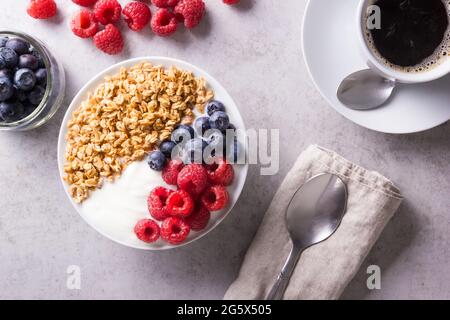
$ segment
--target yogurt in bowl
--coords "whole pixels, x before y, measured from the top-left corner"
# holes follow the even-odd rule
[[[154,187],[161,186],[174,190],[175,186],[167,186],[162,179],[160,172],[152,171],[146,162],[137,157],[124,166],[119,175],[110,181],[106,179],[96,188],[88,192],[88,196],[82,201],[75,201],[70,185],[65,181],[67,165],[66,160],[66,152],[68,145],[65,138],[68,132],[68,127],[75,111],[81,106],[88,96],[89,92],[93,92],[106,77],[117,73],[123,68],[129,68],[144,61],[150,62],[154,65],[168,68],[172,66],[193,73],[196,77],[203,78],[208,86],[214,93],[216,99],[222,101],[226,107],[230,120],[236,128],[245,130],[244,123],[234,102],[222,86],[213,78],[201,69],[182,61],[163,57],[147,57],[128,60],[113,66],[95,77],[77,94],[66,113],[59,136],[58,157],[60,172],[64,188],[71,202],[77,211],[92,227],[105,236],[117,242],[130,247],[151,250],[157,250],[173,248],[178,246],[159,240],[153,243],[146,243],[139,240],[133,232],[133,228],[137,221],[144,218],[151,219],[147,205],[147,197]],[[240,196],[247,175],[248,167],[245,163],[244,165],[233,165],[235,175],[233,183],[227,188],[229,195],[229,203],[223,210],[211,212],[211,218],[206,228],[200,231],[191,231],[182,245],[195,241],[216,227],[229,213]],[[193,121],[196,114],[203,113],[197,111],[191,115]]]

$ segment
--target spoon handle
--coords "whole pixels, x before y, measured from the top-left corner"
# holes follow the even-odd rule
[[[277,278],[275,283],[271,289],[266,299],[267,300],[281,300],[284,294],[287,287],[292,274],[300,256],[302,252],[302,249],[294,245],[280,273]]]

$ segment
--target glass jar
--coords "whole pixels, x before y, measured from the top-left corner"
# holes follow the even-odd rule
[[[65,73],[62,65],[52,54],[48,49],[43,42],[27,34],[16,31],[0,31],[0,36],[12,38],[19,38],[28,42],[40,55],[44,62],[47,73],[47,82],[45,92],[43,98],[38,106],[29,114],[19,120],[10,122],[0,121],[0,130],[19,131],[31,130],[40,126],[47,122],[56,112],[62,104],[65,92]]]

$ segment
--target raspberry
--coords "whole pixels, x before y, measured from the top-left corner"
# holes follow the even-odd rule
[[[101,31],[94,35],[94,43],[99,49],[108,54],[112,55],[120,53],[123,50],[124,44],[122,36],[119,30],[112,24],[108,24],[105,29]]]
[[[207,184],[207,174],[206,170],[202,165],[198,164],[191,164],[184,167],[180,172],[178,176],[177,183],[180,189],[184,190],[194,195],[198,195],[202,193],[202,191],[206,188]]]
[[[97,20],[101,23],[105,25],[116,22],[120,19],[122,8],[120,4],[117,0],[99,0],[94,7],[94,13]]]
[[[165,182],[170,185],[177,185],[177,180],[179,173],[182,169],[184,166],[183,162],[180,160],[172,160],[168,162],[168,163],[164,168],[162,172],[162,177]]]
[[[194,204],[193,200],[190,195],[186,191],[182,190],[177,190],[169,195],[167,202],[167,212],[172,216],[186,217],[190,215],[194,208]]]
[[[179,1],[180,0],[151,0],[151,1],[156,7],[163,8],[172,7],[176,6]]]
[[[213,211],[217,211],[223,209],[228,204],[229,198],[228,192],[224,186],[214,185],[206,189],[201,198],[201,202],[208,210]]]
[[[179,217],[169,217],[163,221],[160,232],[161,238],[171,244],[176,245],[182,243],[186,239],[190,232],[190,228],[188,224]]]
[[[240,0],[223,0],[224,3],[230,5],[236,4],[240,2]]]
[[[124,8],[122,12],[128,25],[131,30],[138,31],[144,28],[149,22],[151,18],[151,12],[149,7],[145,4],[141,2],[134,1],[127,4]]]
[[[169,36],[174,33],[177,29],[177,20],[174,14],[170,10],[163,8],[157,11],[154,15],[151,21],[151,27],[154,33],[160,36]]]
[[[162,187],[157,187],[152,190],[147,199],[148,209],[152,217],[157,220],[161,221],[168,217],[169,215],[167,208],[167,202],[168,198],[173,191]]]
[[[54,0],[31,0],[27,8],[27,13],[32,17],[36,19],[47,19],[52,17],[56,15],[57,10],[57,6]]]
[[[86,7],[94,5],[97,1],[98,0],[73,0],[71,1],[80,6],[84,6]]]
[[[189,29],[193,28],[199,24],[205,12],[205,3],[201,0],[180,0],[178,4],[175,6],[174,11],[180,21],[184,21],[184,25]]]
[[[82,38],[87,38],[91,37],[95,35],[98,29],[98,24],[95,19],[94,14],[86,9],[82,9],[72,17],[70,24],[71,29],[74,34]]]
[[[154,221],[150,219],[142,219],[135,225],[134,230],[135,233],[138,238],[139,239],[147,243],[151,243],[157,241],[160,235],[160,229],[157,223]]]
[[[224,160],[220,159],[215,163],[206,166],[208,177],[210,183],[218,185],[227,186],[231,184],[233,180],[234,176],[234,172],[233,167]]]
[[[186,218],[185,219],[186,223],[188,223],[191,229],[195,231],[199,231],[204,229],[207,225],[209,221],[210,217],[210,212],[202,205],[197,205],[191,215]]]

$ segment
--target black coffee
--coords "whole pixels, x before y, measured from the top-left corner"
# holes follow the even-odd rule
[[[446,36],[449,23],[447,7],[442,0],[377,0],[374,4],[380,7],[381,13],[381,29],[374,29],[370,31],[374,45],[382,57],[392,64],[403,67],[415,66],[422,63],[426,59],[435,54],[437,49],[441,47]]]

